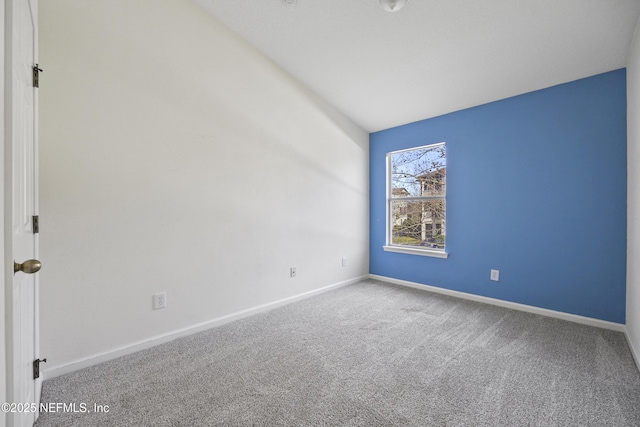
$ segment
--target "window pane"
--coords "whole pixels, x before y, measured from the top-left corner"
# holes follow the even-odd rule
[[[444,249],[446,232],[445,213],[445,199],[435,199],[433,200],[417,201],[395,200],[391,201],[391,212],[392,244],[401,245],[417,246],[440,249]]]
[[[391,154],[391,166],[392,198],[405,197],[444,196],[446,192],[446,157],[445,144]]]

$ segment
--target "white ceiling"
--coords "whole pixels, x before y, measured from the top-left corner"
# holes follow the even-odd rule
[[[383,11],[376,0],[297,0],[297,4],[287,5],[281,0],[193,0],[293,76],[366,130],[372,132],[420,120],[624,67],[640,11],[640,0],[410,0],[402,10],[392,13]]]

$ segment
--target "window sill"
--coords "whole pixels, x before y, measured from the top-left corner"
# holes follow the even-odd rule
[[[383,246],[384,251],[424,256],[440,258],[448,258],[448,253],[443,251],[439,251],[427,249],[421,249],[408,247],[398,246]]]

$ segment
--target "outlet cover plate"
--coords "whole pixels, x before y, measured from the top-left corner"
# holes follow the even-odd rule
[[[166,292],[161,292],[163,293],[158,293],[153,295],[153,308],[154,310],[158,309],[162,309],[166,307]]]

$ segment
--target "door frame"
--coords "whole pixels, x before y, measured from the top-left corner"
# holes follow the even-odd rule
[[[5,95],[6,75],[6,65],[5,56],[7,51],[5,45],[7,26],[5,20],[6,1],[5,6],[0,8],[0,83],[0,93],[5,102],[0,102],[0,133],[2,137],[3,145],[0,151],[0,175],[2,182],[0,189],[0,217],[2,240],[2,246],[0,246],[0,254],[2,261],[2,282],[0,286],[0,318],[5,320],[5,328],[0,328],[0,372],[4,375],[0,375],[0,402],[7,402],[7,375],[9,370],[7,364],[7,351],[10,346],[7,342],[6,328],[13,328],[13,324],[7,318],[6,295],[8,291],[7,283],[12,284],[12,277],[8,273],[9,260],[7,255],[10,251],[12,245],[10,236],[7,232],[12,226],[6,222],[6,213],[11,212],[12,204],[5,199],[6,188],[12,188],[12,178],[6,174],[5,159],[5,153],[11,140],[7,136],[7,131],[5,125],[5,109],[6,99]],[[0,414],[0,425],[5,425],[7,414]]]

